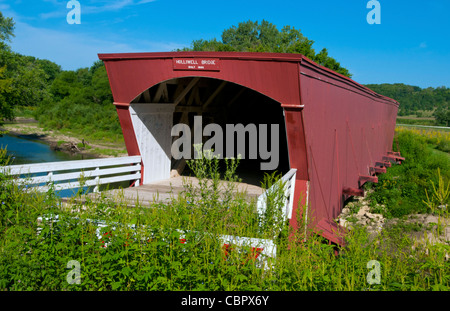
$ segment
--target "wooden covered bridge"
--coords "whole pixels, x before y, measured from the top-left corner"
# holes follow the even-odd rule
[[[127,149],[130,161],[126,166],[136,191],[152,193],[154,189],[165,190],[170,183],[175,184],[185,172],[185,159],[177,157],[172,147],[174,142],[173,127],[177,124],[185,124],[193,132],[211,124],[217,124],[224,128],[229,124],[255,124],[259,130],[261,125],[278,125],[278,131],[268,130],[270,148],[256,157],[244,157],[239,174],[248,190],[256,197],[263,192],[258,186],[265,168],[277,156],[276,167],[270,166],[267,171],[281,171],[291,186],[286,207],[286,214],[292,227],[297,228],[297,210],[307,207],[312,226],[319,228],[322,235],[337,244],[343,242],[333,231],[337,228],[333,221],[341,212],[344,202],[349,196],[363,195],[362,185],[367,182],[377,182],[377,174],[383,173],[392,162],[399,163],[403,158],[392,150],[393,139],[398,106],[398,102],[378,94],[350,79],[315,63],[300,54],[221,52],[167,52],[163,53],[139,53],[99,54],[99,58],[104,61]],[[206,138],[193,135],[191,144],[204,142]],[[279,153],[269,158],[266,153],[277,148]],[[196,116],[202,116],[203,123],[196,122]],[[246,145],[254,143],[247,135]],[[126,190],[130,197],[134,195],[131,188]],[[262,142],[258,135],[259,148]]]

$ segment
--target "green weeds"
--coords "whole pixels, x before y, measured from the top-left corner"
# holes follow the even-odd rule
[[[302,220],[301,214],[297,215],[300,230],[293,232],[277,215],[280,208],[282,188],[270,195],[264,217],[256,212],[256,203],[233,191],[237,180],[235,170],[239,160],[227,159],[227,170],[223,175],[218,168],[217,159],[207,154],[188,164],[199,180],[199,185],[185,183],[185,192],[168,204],[153,204],[150,208],[139,206],[130,208],[120,201],[103,198],[82,201],[75,198],[72,202],[62,203],[52,190],[47,193],[34,193],[16,186],[5,176],[1,176],[0,290],[131,290],[250,290],[357,290],[449,290],[449,267],[445,256],[450,250],[444,246],[429,247],[428,253],[411,249],[411,242],[398,227],[386,231],[371,240],[364,228],[356,228],[347,235],[347,245],[335,255],[335,247],[311,232]],[[276,259],[265,255],[255,248],[222,240],[224,235],[273,240],[276,245]],[[374,259],[380,264],[379,283],[368,282],[368,263]],[[67,264],[73,261],[79,262],[80,283],[70,282],[73,268]],[[265,179],[266,189],[276,183],[280,178],[271,174]]]
[[[387,173],[379,175],[377,184],[368,183],[366,188],[375,190],[369,193],[368,197],[373,207],[384,205],[387,207],[380,211],[386,218],[399,217],[415,213],[422,213],[433,212],[436,206],[448,204],[449,197],[448,182],[450,179],[450,163],[447,154],[435,153],[428,147],[426,138],[418,134],[411,131],[400,131],[397,136],[398,141],[401,153],[407,159],[400,165],[395,165],[387,170]]]

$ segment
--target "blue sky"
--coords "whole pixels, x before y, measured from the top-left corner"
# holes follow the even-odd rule
[[[66,8],[68,0],[0,0],[0,10],[5,16],[13,17],[16,22],[16,36],[10,44],[13,50],[23,54],[51,60],[68,70],[91,66],[97,58],[97,53],[130,52],[154,52],[169,51],[189,45],[195,39],[220,39],[223,30],[246,20],[266,20],[276,25],[279,29],[286,24],[301,30],[304,35],[315,42],[313,46],[317,53],[325,46],[331,55],[353,74],[353,79],[360,83],[402,83],[426,87],[450,86],[450,0],[444,0],[379,0],[381,7],[381,24],[369,25],[365,19],[370,10],[366,8],[368,0],[276,1],[231,0],[225,1],[127,0],[79,0],[81,7],[81,24],[69,25],[65,19],[70,9]]]

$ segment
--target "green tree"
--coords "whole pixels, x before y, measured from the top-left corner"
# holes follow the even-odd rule
[[[7,69],[5,65],[0,64],[0,83],[0,124],[2,124],[4,119],[13,119],[13,110],[10,104],[6,100],[9,96],[12,90],[11,86],[12,80],[6,74]],[[15,24],[12,18],[4,17],[2,12],[0,12],[0,56],[5,51],[9,50],[9,46],[4,42],[10,40],[14,35],[13,31],[14,31]]]
[[[58,65],[55,63],[45,59],[37,59],[36,61],[40,67],[45,73],[47,77],[47,84],[50,84],[62,70],[60,65]]]
[[[438,124],[446,124],[445,120],[443,120],[443,111],[448,110],[450,102],[450,89],[444,86],[434,88],[430,87],[425,89],[419,87],[397,83],[395,84],[368,84],[367,87],[378,93],[397,100],[400,104],[398,115],[408,115],[413,114],[420,115],[422,111],[434,111],[434,115],[438,122]]]
[[[350,72],[334,59],[328,55],[328,51],[324,49],[317,55],[313,48],[314,41],[308,39],[298,30],[290,26],[284,26],[280,32],[274,24],[264,20],[261,22],[248,20],[250,21],[238,23],[238,26],[233,26],[223,31],[220,42],[216,38],[209,40],[200,39],[193,41],[190,48],[184,48],[178,51],[217,51],[262,52],[285,53],[298,53],[303,55],[322,65],[351,78]]]
[[[10,41],[12,36],[13,38],[14,36],[15,23],[11,17],[4,17],[2,12],[0,12],[0,49],[4,49],[9,47],[8,46],[5,42],[6,41]]]
[[[450,124],[450,110],[448,109],[437,109],[434,114],[436,121],[437,125],[449,126]]]
[[[0,124],[3,123],[4,118],[5,119],[12,119],[13,117],[13,113],[12,108],[5,99],[8,97],[12,89],[11,87],[12,81],[12,79],[6,78],[5,77],[6,66],[4,66],[0,68]]]

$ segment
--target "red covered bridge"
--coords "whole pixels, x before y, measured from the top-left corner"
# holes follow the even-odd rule
[[[334,242],[340,242],[331,232],[330,221],[340,214],[344,201],[351,195],[362,195],[361,186],[368,181],[377,182],[376,174],[385,172],[385,166],[402,159],[399,153],[392,153],[392,147],[398,104],[395,100],[380,95],[348,78],[317,64],[300,54],[221,52],[166,52],[162,53],[140,53],[98,54],[105,64],[129,156],[141,154],[143,169],[141,183],[145,184],[157,180],[169,178],[173,169],[182,170],[180,163],[172,159],[171,150],[172,141],[171,129],[174,124],[183,123],[193,127],[193,116],[200,115],[210,123],[225,124],[280,124],[278,140],[280,151],[278,171],[285,173],[292,168],[297,169],[291,226],[296,227],[296,209],[308,206],[313,224],[324,230],[323,235]],[[260,177],[259,160],[243,160],[243,178]]]

